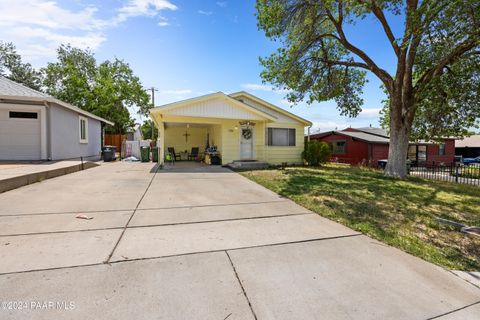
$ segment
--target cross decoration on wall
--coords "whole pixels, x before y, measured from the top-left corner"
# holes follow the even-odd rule
[[[188,131],[184,131],[186,132],[182,135],[185,136],[185,141],[188,142],[188,138],[191,134],[188,133]]]

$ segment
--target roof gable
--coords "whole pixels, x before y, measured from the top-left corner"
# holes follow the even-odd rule
[[[313,124],[309,121],[294,114],[274,105],[247,92],[243,91],[230,94],[229,96],[238,100],[241,100],[242,98],[246,98],[243,103],[262,111],[270,114],[276,117],[278,122],[291,122],[293,121],[297,123],[299,122],[305,125],[311,125]]]
[[[214,118],[234,119],[255,120],[263,120],[276,121],[275,117],[269,114],[242,103],[220,92],[212,94],[206,95],[169,104],[153,108],[150,112],[153,114],[157,113],[162,115],[179,116]]]

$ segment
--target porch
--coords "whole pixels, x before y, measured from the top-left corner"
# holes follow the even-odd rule
[[[202,119],[192,118],[179,121],[164,121],[159,124],[159,147],[163,151],[161,155],[161,161],[165,163],[169,160],[177,162],[193,161],[202,162],[209,164],[220,164],[225,165],[234,161],[245,160],[249,161],[263,159],[265,146],[265,124],[260,121],[255,122],[235,119]]]

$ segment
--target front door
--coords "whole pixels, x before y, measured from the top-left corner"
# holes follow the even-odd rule
[[[243,160],[252,160],[254,157],[253,147],[254,147],[253,143],[254,139],[253,134],[253,128],[249,127],[242,127],[240,130],[240,159]]]

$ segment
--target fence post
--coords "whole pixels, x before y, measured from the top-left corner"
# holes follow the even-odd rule
[[[455,182],[458,183],[459,170],[459,166],[457,165],[455,165]]]

